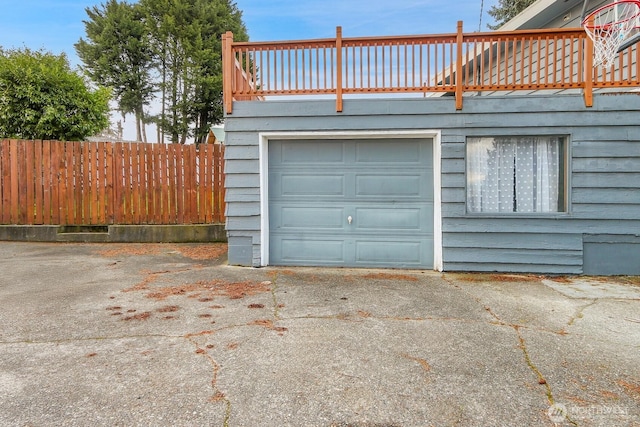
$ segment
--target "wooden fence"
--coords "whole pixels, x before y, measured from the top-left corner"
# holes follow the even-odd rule
[[[460,21],[456,33],[429,35],[344,38],[338,26],[335,38],[295,41],[269,42],[234,42],[230,31],[222,36],[223,51],[224,103],[226,113],[232,114],[234,101],[253,100],[279,95],[335,95],[336,111],[342,111],[343,95],[394,93],[449,93],[455,95],[457,109],[462,109],[464,93],[486,91],[582,90],[587,107],[592,105],[593,89],[636,87],[640,84],[640,50],[637,45],[620,54],[609,67],[593,65],[594,45],[582,28],[573,28],[464,33]]]
[[[196,224],[224,222],[224,177],[223,168],[224,146],[216,144],[201,144],[198,149],[193,145],[130,143],[1,140],[0,145],[0,224],[25,225]]]

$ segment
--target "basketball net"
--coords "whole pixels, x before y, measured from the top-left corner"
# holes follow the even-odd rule
[[[620,47],[637,28],[640,20],[640,0],[620,0],[599,8],[587,16],[582,22],[582,24],[588,36],[593,40],[594,46],[594,66],[608,66],[612,65]]]

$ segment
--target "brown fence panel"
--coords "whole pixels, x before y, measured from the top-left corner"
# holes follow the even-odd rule
[[[0,145],[0,223],[21,225],[42,224],[68,225],[149,224],[166,224],[209,223],[224,221],[224,201],[223,146],[215,144],[204,144],[197,148],[193,145],[87,142],[1,140]]]

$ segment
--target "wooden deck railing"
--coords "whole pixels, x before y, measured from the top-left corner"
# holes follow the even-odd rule
[[[163,144],[0,140],[0,225],[74,225],[187,224],[224,222],[224,179],[223,168],[224,146],[217,144],[201,144],[198,149],[193,145]]]
[[[593,66],[593,44],[581,28],[465,33],[460,21],[456,33],[436,35],[343,38],[339,26],[335,38],[300,41],[268,42],[234,42],[232,33],[223,34],[224,100],[226,113],[232,114],[234,100],[253,100],[275,95],[332,95],[336,97],[336,110],[342,112],[342,99],[345,94],[417,93],[453,93],[456,98],[456,108],[461,109],[464,93],[484,91],[583,90],[586,106],[592,106],[592,89],[640,86],[640,66],[638,47],[633,47],[620,54],[616,64],[606,68]]]

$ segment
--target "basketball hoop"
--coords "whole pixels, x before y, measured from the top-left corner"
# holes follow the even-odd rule
[[[624,42],[628,39],[639,26],[640,20],[640,0],[619,0],[610,4],[600,7],[585,17],[582,22],[582,25],[589,37],[593,40],[594,46],[594,66],[602,65],[607,66],[612,65],[616,55],[622,48],[630,46]]]

